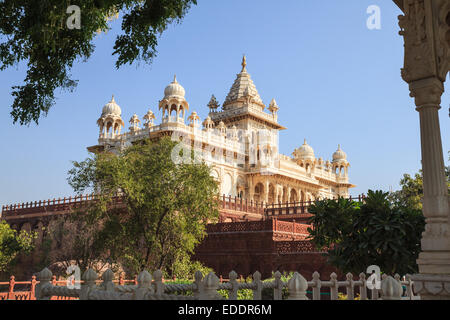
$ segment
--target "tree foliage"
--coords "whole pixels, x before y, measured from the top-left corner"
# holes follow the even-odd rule
[[[34,241],[38,235],[34,232],[28,232],[24,230],[18,232],[10,227],[6,221],[2,220],[0,223],[0,272],[7,271],[16,258],[20,253],[26,254],[32,251],[34,247]]]
[[[27,74],[22,85],[12,86],[14,99],[11,113],[14,123],[29,124],[33,121],[37,123],[41,116],[46,115],[54,103],[54,93],[57,88],[72,90],[76,87],[77,81],[72,79],[70,73],[73,64],[78,60],[87,60],[95,50],[94,39],[99,32],[107,32],[110,28],[108,20],[119,13],[123,13],[122,32],[116,39],[112,54],[117,56],[116,67],[139,60],[150,62],[157,54],[158,37],[172,22],[180,22],[192,5],[196,5],[197,0],[39,0],[0,0],[0,71],[24,61],[27,65]],[[68,29],[66,22],[70,16],[67,12],[69,5],[77,5],[81,10],[81,29]]]
[[[417,272],[416,260],[420,251],[420,245],[421,235],[424,230],[425,220],[420,210],[406,206],[391,203],[388,199],[388,193],[369,190],[368,195],[360,205],[349,200],[341,199],[337,201],[329,200],[317,201],[308,211],[314,215],[310,220],[314,227],[310,232],[310,238],[318,248],[329,247],[328,256],[329,262],[344,272],[350,272],[359,273],[371,265],[378,265],[383,272],[391,274],[397,273],[402,274]]]
[[[100,246],[96,238],[97,231],[100,230],[100,224],[87,224],[83,217],[84,213],[80,212],[76,212],[69,215],[62,216],[51,220],[47,228],[43,242],[48,242],[48,250],[44,250],[45,266],[52,265],[56,263],[65,270],[74,262],[83,270],[91,268],[100,273],[106,266],[115,271],[117,266],[113,264],[109,264],[110,259],[108,250],[103,250],[103,246]]]
[[[210,168],[205,164],[175,164],[170,157],[176,144],[167,137],[157,142],[147,141],[131,146],[118,155],[103,153],[81,162],[75,162],[74,167],[69,173],[69,182],[76,192],[83,192],[88,189],[95,190],[100,194],[100,199],[90,207],[84,217],[87,224],[101,226],[96,233],[97,249],[109,251],[112,261],[120,261],[134,273],[143,268],[152,269],[162,269],[172,275],[177,268],[183,268],[178,263],[194,252],[195,247],[205,235],[206,222],[215,222],[218,217],[217,184],[210,174]],[[114,206],[113,197],[119,195],[127,210]]]
[[[412,176],[408,174],[404,174],[400,182],[401,189],[391,193],[388,197],[391,201],[403,206],[411,207],[412,208],[422,210],[423,184],[423,180],[422,169],[412,177]],[[448,190],[448,194],[450,197],[450,164],[445,167],[445,176]],[[450,150],[449,152],[449,162],[450,160]]]

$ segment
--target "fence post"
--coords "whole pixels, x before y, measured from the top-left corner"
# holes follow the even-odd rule
[[[353,275],[350,273],[349,272],[346,276],[347,282],[346,290],[347,296],[347,300],[354,300],[354,286]]]
[[[255,289],[253,289],[253,300],[261,300],[262,298],[262,288],[261,273],[258,271],[256,271],[253,275],[253,284],[255,285]]]
[[[330,299],[333,300],[337,300],[338,298],[338,287],[337,274],[333,272],[330,276],[330,280],[331,284],[330,289]]]
[[[164,292],[164,288],[162,271],[160,270],[156,270],[153,274],[154,283],[155,289],[155,293],[158,295],[162,295]]]
[[[111,269],[107,269],[102,275],[102,279],[103,281],[101,285],[101,288],[106,291],[114,291],[114,284],[112,280],[113,280],[114,274]]]
[[[235,271],[231,271],[229,274],[229,283],[231,284],[232,288],[229,292],[229,300],[237,300],[237,295],[239,287],[239,285],[237,281],[238,276],[236,272]]]
[[[194,275],[194,283],[196,284],[196,288],[194,292],[194,297],[198,299],[201,299],[203,295],[203,283],[202,278],[203,280],[203,275],[201,271],[196,271]]]
[[[84,272],[82,276],[82,280],[85,282],[81,285],[80,295],[79,297],[80,299],[81,300],[89,300],[89,296],[90,292],[94,290],[96,287],[96,281],[98,277],[97,273],[92,269],[90,268]]]
[[[360,273],[359,278],[359,279],[362,283],[359,288],[360,298],[360,300],[367,300],[367,285],[366,276],[364,273]]]
[[[320,296],[321,288],[321,284],[320,275],[317,271],[313,273],[313,281],[314,285],[312,289],[313,300],[321,300],[321,294]]]
[[[52,278],[52,273],[49,269],[45,268],[41,271],[41,272],[37,273],[37,278],[39,282],[36,286],[35,292],[36,300],[50,300],[51,296],[46,296],[45,292],[47,288],[51,288],[53,286],[50,282]]]
[[[278,271],[276,271],[274,275],[275,279],[274,298],[274,300],[282,300],[282,295],[283,283],[281,279],[281,273]]]
[[[137,280],[137,288],[134,292],[133,299],[136,300],[144,300],[146,294],[150,292],[150,293],[154,293],[154,291],[151,285],[152,280],[152,276],[151,275],[148,271],[144,270],[138,275]]]
[[[409,299],[412,300],[414,295],[412,285],[413,287],[413,283],[411,279],[411,275],[407,274],[406,277],[407,284],[406,285],[406,294]]]
[[[31,283],[30,296],[30,300],[36,300],[35,293],[36,284],[37,280],[36,282],[36,277],[34,274],[32,277]]]
[[[210,272],[203,280],[203,294],[200,295],[200,300],[220,300],[221,298],[220,294],[217,291],[219,287],[219,278],[212,272]]]
[[[383,300],[401,300],[402,288],[401,284],[391,276],[386,277],[383,281],[382,279],[381,286],[382,295],[381,298]]]
[[[14,275],[10,276],[10,278],[8,292],[8,300],[15,300],[14,290],[15,282],[15,276]]]
[[[297,272],[295,272],[293,276],[288,282],[289,297],[288,300],[310,300],[306,297],[306,293],[308,286],[306,279]]]

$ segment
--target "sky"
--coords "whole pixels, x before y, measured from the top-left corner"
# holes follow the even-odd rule
[[[278,122],[288,128],[280,133],[280,152],[289,155],[306,140],[313,148],[316,156],[330,160],[339,143],[348,156],[350,182],[357,186],[349,192],[353,195],[366,193],[368,189],[396,190],[404,173],[415,174],[421,167],[419,116],[406,84],[400,77],[400,70],[403,65],[403,40],[400,36],[397,17],[401,12],[391,0],[324,0],[320,1],[304,0],[199,0],[181,23],[172,25],[159,39],[158,54],[151,65],[141,62],[115,69],[116,58],[112,54],[115,37],[120,33],[120,19],[111,23],[112,30],[95,38],[96,51],[87,62],[79,61],[73,65],[72,78],[80,81],[74,92],[56,91],[56,104],[38,125],[21,126],[13,123],[10,113],[13,100],[11,87],[22,83],[27,69],[24,63],[0,73],[0,205],[57,198],[74,194],[67,182],[67,172],[72,166],[72,161],[80,161],[89,156],[86,147],[97,144],[99,130],[96,124],[103,107],[114,94],[126,125],[123,131],[127,131],[129,118],[135,113],[141,118],[149,108],[157,114],[156,123],[160,123],[161,113],[158,109],[158,101],[162,99],[164,90],[176,73],[178,82],[184,87],[191,111],[197,111],[203,121],[208,112],[207,104],[213,93],[222,104],[241,67],[243,53],[247,58],[247,68],[265,105],[275,98],[280,108]],[[448,80],[439,113],[444,156],[447,165],[450,146],[449,116],[450,88]],[[368,30],[366,23],[369,16],[366,10],[372,4],[381,8],[381,30]]]

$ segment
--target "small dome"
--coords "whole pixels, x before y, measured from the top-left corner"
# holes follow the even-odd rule
[[[207,116],[204,121],[203,123],[202,123],[205,128],[212,128],[214,126],[214,122],[212,120],[210,116]]]
[[[174,79],[172,83],[171,83],[165,88],[164,93],[164,99],[167,99],[173,97],[184,99],[185,95],[185,89],[177,82],[176,77],[175,75],[174,78]]]
[[[109,115],[115,115],[120,117],[121,115],[121,108],[117,104],[114,99],[114,95],[113,95],[110,102],[109,102],[103,107],[102,112],[102,116]]]
[[[347,161],[347,156],[345,152],[341,150],[340,145],[338,145],[338,147],[337,151],[333,153],[333,162],[346,161]]]
[[[307,144],[306,139],[304,140],[304,144],[299,148],[294,151],[294,156],[295,158],[303,160],[310,159],[312,160],[315,159],[314,152],[313,148]]]

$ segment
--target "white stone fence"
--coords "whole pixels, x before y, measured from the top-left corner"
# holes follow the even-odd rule
[[[237,300],[239,290],[248,289],[253,290],[253,300],[262,300],[262,289],[273,289],[273,300],[282,300],[283,289],[287,289],[288,300],[308,300],[307,290],[312,288],[312,300],[321,300],[321,293],[329,290],[330,300],[338,300],[339,288],[345,288],[346,299],[351,300],[359,299],[364,300],[368,299],[375,300],[412,300],[421,299],[413,294],[411,278],[407,276],[405,281],[400,281],[399,274],[394,277],[384,276],[381,282],[380,289],[367,289],[367,282],[365,274],[361,273],[358,280],[353,280],[353,274],[347,274],[345,281],[338,281],[336,273],[332,273],[329,281],[321,281],[319,273],[315,272],[311,281],[307,281],[303,276],[296,272],[287,282],[282,281],[282,276],[280,272],[275,272],[273,281],[261,281],[261,275],[258,271],[254,273],[252,282],[238,282],[238,275],[233,270],[229,275],[229,281],[221,284],[219,278],[213,273],[209,273],[205,278],[200,271],[195,272],[193,284],[179,284],[163,283],[162,271],[158,270],[151,274],[145,270],[140,273],[137,279],[138,285],[117,285],[113,283],[114,273],[109,269],[102,274],[102,281],[98,286],[96,283],[98,276],[94,270],[88,269],[82,276],[82,284],[80,289],[61,286],[55,286],[51,283],[52,272],[46,268],[37,274],[39,283],[36,287],[36,300],[47,300],[54,296],[61,298],[78,298],[82,300],[221,300],[225,299],[217,290],[228,290],[228,300]],[[406,287],[406,293],[403,295],[403,287]],[[192,295],[185,295],[188,291]],[[359,292],[359,297],[354,294]],[[371,293],[369,298],[367,292]]]

